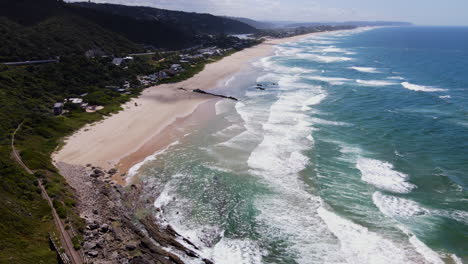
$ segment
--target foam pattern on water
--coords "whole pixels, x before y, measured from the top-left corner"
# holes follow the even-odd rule
[[[403,173],[399,172],[395,170],[392,164],[385,162],[373,159],[363,158],[358,159],[356,167],[361,171],[361,178],[362,180],[379,188],[389,191],[399,193],[408,193],[417,186],[408,182],[409,176]]]

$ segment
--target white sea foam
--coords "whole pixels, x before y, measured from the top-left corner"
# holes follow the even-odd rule
[[[261,75],[261,76],[257,78],[256,82],[258,83],[267,82],[278,82],[281,77],[278,74],[274,73],[266,73],[268,74]]]
[[[402,82],[401,84],[404,88],[415,91],[430,92],[438,92],[447,91],[447,89],[445,89],[435,88],[430,86],[426,86],[418,85],[407,82]]]
[[[345,122],[333,121],[323,119],[319,118],[310,118],[311,121],[315,124],[325,125],[340,126],[351,126],[351,124]]]
[[[451,210],[431,209],[425,208],[417,202],[403,198],[384,194],[380,192],[375,192],[373,195],[373,202],[379,209],[382,213],[389,217],[399,219],[406,219],[414,217],[423,216],[439,216],[453,219],[462,223],[468,224],[468,212],[459,210]]]
[[[286,254],[293,256],[295,262],[301,264],[308,264],[331,263],[338,264],[347,262],[339,252],[339,242],[328,229],[326,225],[318,215],[316,210],[320,205],[320,198],[313,196],[302,189],[303,187],[299,185],[294,188],[288,188],[281,191],[281,186],[275,186],[279,191],[272,196],[263,196],[256,200],[255,206],[260,212],[257,218],[259,229],[262,235],[266,236],[273,240],[287,240],[288,245]],[[284,175],[287,180],[299,183],[296,177],[291,177]]]
[[[381,73],[378,69],[370,67],[349,67],[349,69],[353,69],[360,72],[369,73]]]
[[[307,43],[319,45],[330,45],[335,43],[335,41],[328,40],[312,39],[308,39],[300,42],[305,43]]]
[[[406,199],[394,196],[384,194],[380,192],[375,192],[372,197],[374,203],[384,215],[393,218],[407,218],[429,214],[429,210],[425,209],[416,202]]]
[[[236,76],[232,76],[224,82],[224,86],[228,87],[229,86],[231,82],[235,80]]]
[[[319,86],[305,85],[301,83],[299,77],[285,76],[279,82],[281,92],[276,102],[270,107],[267,120],[262,122],[263,116],[259,118],[255,115],[246,119],[246,126],[262,134],[262,140],[251,153],[247,161],[249,172],[263,182],[275,194],[262,196],[255,200],[255,206],[259,212],[257,219],[260,234],[273,240],[287,240],[287,249],[296,262],[301,264],[316,263],[343,263],[344,259],[336,255],[337,241],[327,229],[325,225],[317,215],[314,209],[320,206],[319,198],[310,194],[304,190],[304,184],[299,178],[298,173],[306,168],[310,161],[303,151],[309,148],[313,144],[311,121],[303,109],[320,103],[327,96]],[[250,102],[239,111],[246,111],[254,102]],[[262,126],[258,127],[259,122]]]
[[[440,99],[449,99],[452,97],[450,95],[447,95],[443,96],[439,96]]]
[[[215,106],[216,115],[221,115],[226,113],[232,109],[233,109],[233,105],[232,100],[219,100],[215,105]]]
[[[429,216],[440,215],[453,218],[453,211],[451,212],[443,210],[436,210],[426,209],[416,202],[414,201],[394,196],[384,194],[380,192],[375,192],[373,195],[373,202],[383,214],[398,221],[401,219],[403,220],[420,216]],[[444,263],[439,254],[434,251],[421,241],[410,231],[406,227],[399,225],[398,227],[406,234],[408,235],[410,242],[418,253],[422,255],[429,263],[438,264],[442,264]],[[460,220],[461,220],[468,215],[461,215]]]
[[[394,85],[397,83],[381,80],[358,80],[360,79],[356,80],[357,83],[364,86],[387,86]]]
[[[412,235],[409,239],[410,243],[415,247],[416,251],[424,257],[429,263],[436,264],[443,264],[445,263],[435,251],[434,251],[421,241],[414,235]]]
[[[324,220],[328,227],[340,241],[341,250],[349,263],[362,264],[368,263],[371,264],[392,264],[411,263],[407,257],[405,251],[393,242],[387,239],[382,237],[376,233],[370,231],[366,228],[339,216],[322,207],[317,210],[320,217]]]
[[[450,218],[457,221],[465,224],[468,225],[468,213],[467,211],[455,210],[433,210],[433,214],[436,215],[445,217]]]
[[[340,56],[329,56],[319,55],[304,53],[299,53],[295,55],[297,56],[297,57],[305,59],[309,59],[317,62],[328,63],[341,62],[350,61],[353,59],[352,58]]]
[[[343,85],[344,83],[352,81],[351,79],[335,77],[314,76],[308,76],[307,79],[320,81],[330,83],[328,84],[335,85]]]
[[[430,248],[420,240],[410,231],[405,227],[401,225],[397,225],[409,238],[410,242],[418,253],[423,256],[425,260],[429,263],[434,264],[443,264],[445,263],[441,258],[438,253],[437,253]]]
[[[359,158],[357,161],[356,167],[360,170],[361,174],[361,179],[366,182],[375,186],[378,188],[397,193],[407,193],[417,187],[413,184],[407,182],[409,176],[403,173],[394,170],[393,164],[388,163],[377,160],[365,158]]]
[[[258,264],[262,263],[262,253],[258,245],[251,241],[235,239],[230,239],[223,237],[214,247],[212,253],[212,259],[214,263],[231,264]]]
[[[338,48],[334,46],[329,46],[331,47],[327,47],[321,50],[321,52],[334,53],[346,53],[349,52],[343,49],[339,48]]]
[[[345,49],[339,48],[335,47],[337,46],[332,46],[322,47],[314,46],[314,47],[307,50],[308,52],[321,53],[342,53],[348,55],[352,55],[356,53],[352,52],[351,52]],[[297,50],[294,54],[298,52],[302,50]]]
[[[299,74],[315,72],[316,70],[312,69],[304,68],[296,66],[294,67],[283,66],[273,60],[275,58],[273,57],[267,57],[260,59],[259,63],[255,64],[259,66],[264,70],[274,72],[278,74]]]
[[[327,96],[326,94],[319,94],[311,97],[304,102],[302,108],[303,111],[310,110],[309,106],[316,105],[323,101]]]
[[[393,77],[388,77],[388,79],[397,80],[402,80],[406,79],[400,76],[391,76]]]
[[[276,56],[292,56],[301,51],[303,50],[301,48],[297,48],[282,46],[277,46],[275,52]]]
[[[461,258],[454,254],[451,254],[450,256],[454,262],[456,264],[463,264],[463,262]]]
[[[145,158],[145,160],[131,167],[128,172],[127,177],[127,182],[130,182],[132,178],[136,175],[144,164],[148,162],[156,160],[158,156],[162,154],[168,150],[170,148],[180,143],[178,142],[180,141],[175,141],[163,149]]]

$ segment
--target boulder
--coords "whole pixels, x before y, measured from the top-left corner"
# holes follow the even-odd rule
[[[83,247],[86,250],[91,250],[96,248],[97,246],[98,245],[94,242],[84,242]]]
[[[93,224],[89,224],[87,227],[88,229],[93,230],[100,228],[98,227],[100,226],[96,223],[91,223]]]
[[[103,224],[100,229],[101,232],[105,233],[109,231],[109,226],[107,224]]]
[[[117,169],[113,168],[109,170],[108,173],[108,174],[113,175],[115,175],[117,173]]]
[[[93,251],[89,251],[86,253],[89,257],[94,258],[96,258],[99,254],[99,252],[94,250]]]
[[[98,168],[94,169],[92,174],[90,175],[93,177],[100,177],[105,175],[105,172],[102,170]]]
[[[129,244],[125,246],[125,249],[129,251],[132,251],[136,249],[136,246],[131,244]]]

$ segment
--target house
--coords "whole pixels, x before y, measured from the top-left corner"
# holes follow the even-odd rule
[[[166,69],[162,71],[167,75],[165,76],[174,76],[178,74],[178,71],[176,71],[172,69]]]
[[[69,98],[68,101],[69,103],[76,104],[81,104],[83,103],[83,99],[79,98]]]
[[[183,70],[182,66],[179,64],[173,64],[170,69],[173,71],[178,72]]]
[[[123,58],[115,58],[112,60],[112,64],[117,65],[115,66],[120,66],[124,60]]]
[[[63,103],[58,102],[54,104],[54,115],[56,115],[57,116],[62,114],[63,112]]]
[[[214,55],[215,53],[215,51],[207,51],[203,52],[203,55],[209,56],[210,57]]]
[[[158,74],[158,78],[160,79],[164,79],[168,77],[168,74],[166,72],[162,71],[161,70]]]

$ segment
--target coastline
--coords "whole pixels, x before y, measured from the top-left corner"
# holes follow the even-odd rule
[[[178,83],[158,85],[145,89],[140,96],[123,105],[124,110],[97,123],[87,125],[76,132],[65,140],[65,145],[51,156],[55,164],[61,163],[85,166],[89,164],[107,170],[118,169],[118,173],[114,175],[112,179],[121,186],[129,183],[124,178],[131,167],[145,160],[145,158],[167,147],[179,137],[177,131],[180,126],[203,105],[211,101],[217,101],[211,96],[191,92],[196,89],[209,90],[218,87],[219,83],[231,77],[242,70],[250,61],[267,56],[272,53],[275,46],[279,44],[295,41],[321,33],[313,33],[288,38],[267,40],[259,45],[240,51],[211,64],[207,64],[204,70],[191,78]],[[210,111],[205,109],[204,114]]]

